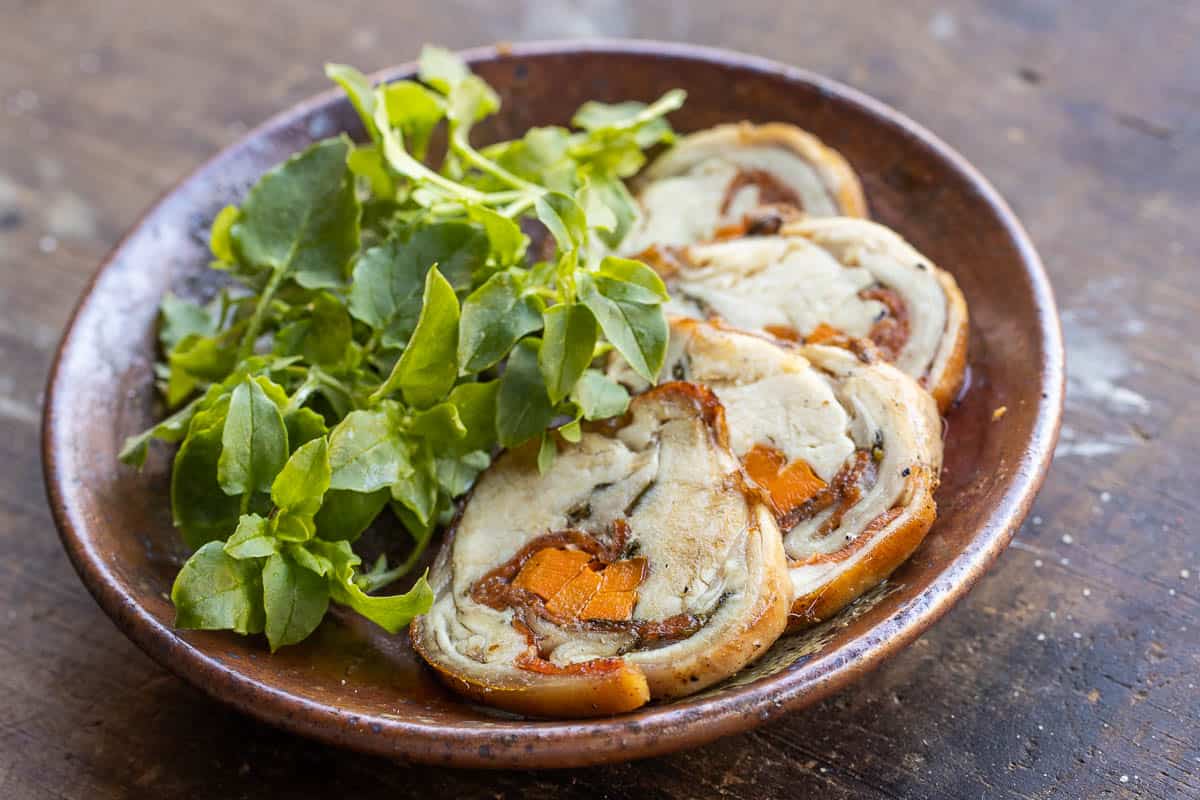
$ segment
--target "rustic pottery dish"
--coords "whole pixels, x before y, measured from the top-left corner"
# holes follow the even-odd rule
[[[160,663],[220,700],[283,728],[362,751],[437,763],[493,767],[565,767],[645,757],[697,745],[811,704],[852,681],[913,641],[965,594],[1011,539],[1046,474],[1057,435],[1063,396],[1063,350],[1053,295],[1038,257],[1016,218],[993,189],[965,160],[928,132],[877,101],[821,77],[756,58],[689,46],[615,41],[535,44],[467,52],[470,66],[502,94],[503,110],[475,133],[479,142],[515,137],[532,125],[563,124],[583,100],[651,99],[678,85],[688,91],[688,103],[671,118],[677,130],[690,131],[740,119],[798,123],[844,154],[862,178],[871,213],[956,276],[972,310],[968,384],[948,418],[938,521],[919,550],[892,578],[825,625],[781,639],[762,661],[715,688],[678,702],[649,706],[628,715],[582,721],[530,721],[472,706],[443,687],[412,651],[404,635],[391,637],[360,619],[329,620],[304,644],[270,655],[262,641],[219,633],[174,630],[168,591],[185,553],[172,527],[165,497],[170,462],[160,449],[141,474],[117,463],[122,439],[154,420],[154,323],[158,302],[168,289],[187,295],[204,279],[206,228],[222,205],[237,201],[260,173],[317,138],[342,130],[362,134],[357,117],[340,91],[321,94],[273,118],[189,176],[152,208],[106,260],[80,303],[60,347],[49,382],[42,435],[48,495],[64,546],[84,582],[121,629]],[[377,75],[384,80],[411,76],[414,64]]]

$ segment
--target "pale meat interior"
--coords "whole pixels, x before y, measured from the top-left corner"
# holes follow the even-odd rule
[[[725,408],[733,451],[743,461],[759,445],[781,453],[787,463],[803,462],[826,485],[863,453],[870,459],[870,482],[834,527],[828,524],[835,508],[828,508],[795,523],[783,531],[795,597],[805,596],[853,568],[860,559],[870,557],[871,545],[857,540],[864,535],[884,540],[895,525],[904,523],[904,511],[910,503],[928,501],[929,481],[935,479],[941,465],[940,425],[932,398],[911,379],[885,363],[865,364],[849,350],[819,345],[787,350],[759,337],[688,320],[673,321],[665,376],[700,383],[712,389]],[[645,383],[615,359],[609,372],[635,391],[646,389]],[[871,531],[871,523],[894,509],[899,509],[891,523]],[[834,560],[823,558],[845,550],[849,556]]]
[[[813,216],[833,216],[841,213],[819,170],[796,152],[777,146],[763,145],[747,147],[729,147],[717,152],[702,152],[695,161],[682,161],[680,173],[649,180],[638,195],[640,215],[634,229],[621,245],[622,252],[636,254],[653,245],[680,246],[710,239],[722,226],[740,223],[744,215],[771,198],[764,198],[762,188],[752,183],[737,187],[735,180],[748,169],[768,174],[796,195],[802,210]]]
[[[614,626],[560,625],[535,615],[526,619],[536,635],[539,657],[561,668],[615,656],[645,673],[652,697],[683,695],[728,676],[766,649],[781,631],[790,599],[778,530],[766,508],[745,495],[734,478],[739,466],[694,400],[666,395],[635,400],[630,423],[613,434],[586,433],[577,445],[563,445],[553,469],[541,476],[532,461],[507,452],[480,478],[445,553],[430,575],[437,597],[420,630],[422,652],[440,668],[465,680],[495,686],[536,684],[541,677],[517,665],[531,647],[530,638],[514,624],[514,610],[492,608],[471,598],[477,582],[536,538],[549,532],[575,528],[603,540],[618,522],[629,526],[624,556],[646,559],[646,578],[637,589],[634,621],[659,621],[687,614],[699,620],[699,629],[681,640],[641,647],[636,633]]]
[[[823,324],[853,338],[868,338],[874,325],[890,313],[884,303],[862,294],[874,286],[890,290],[903,302],[907,317],[908,334],[894,360],[898,368],[918,379],[934,369],[947,348],[948,307],[946,294],[930,262],[890,230],[867,221],[844,217],[788,223],[778,236],[749,237],[687,247],[679,270],[668,278],[672,296],[669,312],[700,319],[715,316],[736,327],[751,330],[789,329],[802,338]]]

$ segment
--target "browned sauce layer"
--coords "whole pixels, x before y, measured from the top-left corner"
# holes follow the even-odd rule
[[[884,512],[870,522],[855,539],[836,551],[825,553],[814,554],[802,560],[790,560],[788,564],[792,567],[822,563],[834,563],[842,561],[849,557],[868,544],[874,535],[889,525],[903,513],[904,509],[900,507],[896,507]]]
[[[817,535],[823,536],[840,526],[842,518],[849,509],[860,500],[864,489],[872,485],[876,478],[876,463],[870,450],[858,450],[850,461],[845,464],[826,486],[820,489],[807,500],[794,508],[780,515],[779,523],[782,530],[789,530],[802,521],[812,518],[826,509],[833,508],[832,514],[820,526]]]
[[[787,204],[803,211],[803,202],[796,192],[790,187],[765,170],[757,169],[740,169],[726,188],[720,210],[722,214],[728,213],[729,208],[739,191],[749,185],[758,188],[760,204]]]
[[[617,519],[606,536],[600,537],[578,530],[571,529],[547,533],[532,540],[507,561],[488,572],[471,587],[471,598],[477,602],[498,610],[511,608],[514,612],[513,627],[524,634],[531,647],[517,662],[516,666],[545,674],[579,674],[589,669],[612,669],[602,665],[589,667],[597,662],[618,661],[620,659],[599,659],[563,667],[554,664],[542,656],[538,637],[528,622],[533,618],[540,618],[570,630],[632,633],[636,640],[636,646],[679,640],[692,635],[702,627],[703,620],[693,615],[682,614],[659,620],[611,619],[584,619],[560,613],[535,592],[513,584],[523,567],[538,553],[548,548],[570,548],[592,555],[590,566],[602,570],[617,561],[629,541],[630,531],[627,520]]]
[[[859,297],[865,300],[875,300],[881,303],[887,308],[887,312],[882,318],[875,322],[868,336],[876,345],[886,361],[895,361],[908,340],[910,333],[910,320],[907,306],[902,297],[894,289],[878,286],[860,291]]]

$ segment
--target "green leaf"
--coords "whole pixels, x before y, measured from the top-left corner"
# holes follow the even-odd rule
[[[448,96],[446,114],[453,123],[466,127],[494,113],[501,107],[498,95],[485,81],[474,75],[469,75],[452,88]]]
[[[211,226],[209,244],[211,252],[215,258],[222,262],[231,263],[236,261],[230,235],[231,228],[241,215],[239,209],[233,205],[227,205],[215,217]]]
[[[288,542],[280,549],[294,560],[297,565],[315,574],[323,577],[329,575],[334,568],[332,562],[322,555],[315,554],[308,549],[309,545],[305,543]]]
[[[332,585],[333,600],[348,606],[389,633],[395,634],[409,624],[413,618],[428,611],[433,601],[433,592],[423,574],[406,594],[391,596],[380,596],[366,595],[349,576]]]
[[[650,305],[666,302],[669,298],[669,293],[660,275],[649,266],[639,261],[612,256],[605,256],[596,272],[597,275],[614,283],[627,284],[623,286],[604,285],[603,293],[613,298]]]
[[[384,157],[376,145],[358,145],[347,156],[347,166],[353,175],[366,180],[373,196],[381,200],[392,200],[396,192],[395,184],[387,168]],[[363,223],[364,230],[368,227],[365,219]]]
[[[454,447],[467,433],[467,429],[461,420],[457,406],[448,400],[412,415],[408,432],[421,437],[437,447]]]
[[[237,339],[224,334],[205,336],[192,333],[186,335],[178,341],[168,355],[168,363],[173,373],[180,370],[197,379],[213,382],[223,380],[235,366],[237,359]]]
[[[181,409],[154,426],[139,434],[126,438],[118,457],[123,463],[140,468],[145,462],[149,442],[154,439],[170,443],[178,442],[183,438],[193,417],[201,405],[202,398],[198,397]]]
[[[265,614],[265,630],[272,653],[284,646],[302,641],[317,627],[327,611],[330,599],[329,581],[298,564],[283,553],[275,553],[269,557],[262,571],[263,598]]]
[[[411,235],[406,243],[407,255],[421,265],[424,272],[436,264],[438,270],[457,292],[465,291],[471,288],[475,274],[484,268],[490,249],[488,235],[482,227],[464,222],[443,222],[424,226]]]
[[[382,92],[389,121],[392,125],[400,128],[405,142],[415,157],[419,159],[424,157],[432,133],[445,114],[445,108],[441,99],[419,84],[412,81],[398,81],[384,86]]]
[[[299,448],[288,460],[271,485],[272,502],[280,509],[293,513],[312,516],[319,510],[323,496],[330,485],[331,473],[327,441],[323,438],[317,438]]]
[[[572,443],[578,443],[582,437],[581,421],[577,418],[560,426],[557,431],[564,441]]]
[[[687,94],[678,88],[668,92],[652,105],[631,101],[612,104],[590,101],[581,106],[572,119],[572,124],[593,133],[600,132],[612,133],[638,131],[641,137],[637,143],[644,149],[657,143],[672,140],[671,128],[664,119],[664,115],[681,107]]]
[[[315,439],[326,435],[327,431],[324,419],[321,415],[309,408],[299,408],[288,412],[284,416],[284,420],[287,431],[289,448],[293,453],[302,446]]]
[[[247,378],[234,389],[222,435],[222,446],[217,473],[222,488],[227,494],[238,495],[255,492],[266,492],[288,458],[287,431],[277,405],[266,393],[258,380]]]
[[[556,404],[570,393],[576,382],[591,362],[597,337],[597,324],[591,312],[583,304],[557,304],[544,312],[544,325],[543,342],[538,356],[539,365],[551,403]]]
[[[271,535],[282,541],[297,543],[303,543],[313,538],[316,533],[316,526],[312,515],[282,511],[271,518],[270,525]]]
[[[351,145],[345,138],[334,138],[319,142],[265,174],[251,190],[241,208],[241,216],[232,226],[231,235],[235,251],[246,263],[283,272],[307,288],[330,288],[339,286],[347,280],[350,260],[358,252],[360,209],[346,161]]]
[[[224,551],[233,558],[240,559],[267,557],[276,552],[276,542],[269,532],[267,519],[257,514],[245,514],[240,517],[237,528],[234,533],[224,544]]]
[[[519,281],[513,273],[508,271],[495,274],[469,296],[463,303],[457,352],[458,369],[463,375],[476,373],[497,364],[521,337],[542,327],[542,303],[537,297],[523,295]]]
[[[608,175],[591,175],[581,190],[580,202],[584,209],[591,228],[597,229],[603,242],[611,248],[615,248],[624,240],[637,216],[637,203],[623,181]]]
[[[427,612],[432,605],[433,595],[424,575],[418,580],[410,591],[404,594],[387,597],[372,596],[364,593],[357,583],[353,568],[360,564],[361,560],[345,541],[327,542],[317,539],[305,545],[318,555],[328,560],[334,566],[329,577],[333,600],[349,606],[362,615],[391,633],[395,633],[405,626],[416,616]]]
[[[244,634],[262,632],[265,624],[263,605],[262,568],[260,562],[252,559],[238,560],[227,554],[219,542],[209,542],[195,552],[182,567],[173,584],[171,598],[176,610],[175,627],[190,629],[228,629]]]
[[[421,304],[421,293],[429,264],[422,265],[407,256],[404,245],[395,239],[367,250],[356,260],[349,297],[349,312],[357,319],[382,332],[384,345],[390,347],[403,346],[415,327]]]
[[[420,53],[418,72],[420,80],[446,94],[455,86],[471,74],[465,63],[453,52],[437,46],[425,45]]]
[[[549,192],[537,198],[535,205],[535,210],[538,218],[549,230],[561,251],[572,250],[583,245],[586,241],[587,233],[587,219],[583,210],[573,198],[560,192]]]
[[[497,399],[500,386],[500,380],[486,382],[474,382],[461,384],[453,389],[447,400],[457,408],[459,421],[466,430],[465,434],[456,444],[457,451],[468,452],[478,450],[489,450],[497,443],[496,420]]]
[[[557,191],[574,191],[573,180],[576,165],[566,156],[571,138],[569,132],[560,127],[536,127],[529,129],[521,139],[497,144],[484,149],[483,154],[519,177]]]
[[[329,440],[329,456],[331,467],[331,489],[368,493],[390,486],[411,470],[403,444],[398,435],[389,413],[385,410],[353,411],[332,430]]]
[[[391,486],[392,498],[413,513],[422,526],[428,522],[432,514],[438,498],[438,484],[435,473],[435,466],[431,454],[422,454],[413,458],[413,470]]]
[[[422,305],[421,295],[430,269],[434,264],[456,291],[464,291],[471,286],[474,274],[484,268],[489,252],[489,240],[484,230],[474,225],[460,222],[448,222],[422,227],[405,242],[394,240],[366,251],[356,262],[349,298],[351,315],[383,333],[383,345],[390,347],[402,346],[413,333]]]
[[[470,489],[478,475],[489,465],[491,460],[487,452],[473,451],[458,457],[440,457],[436,459],[436,473],[438,483],[448,497],[455,498],[465,493]]]
[[[370,401],[375,402],[398,389],[402,392],[405,402],[416,407],[427,407],[441,400],[453,386],[457,373],[455,354],[457,347],[459,319],[459,304],[453,289],[437,268],[432,268],[427,275],[420,318],[407,346],[383,385],[371,395]]]
[[[571,394],[571,399],[580,409],[584,419],[591,420],[603,419],[620,415],[626,412],[629,401],[629,394],[625,387],[609,378],[599,370],[589,369],[580,377]]]
[[[372,140],[378,140],[378,133],[374,123],[375,101],[374,89],[365,75],[355,68],[347,65],[328,62],[325,66],[325,73],[327,77],[340,85],[346,93],[349,100],[361,118],[365,131]]]
[[[304,322],[306,328],[301,343],[300,350],[305,360],[312,364],[327,365],[337,364],[344,360],[352,338],[351,321],[346,309],[336,297],[328,292],[319,292],[314,296],[310,314]]]
[[[557,444],[556,437],[548,431],[543,431],[538,453],[537,458],[537,465],[539,473],[544,475],[550,471],[556,459],[557,453]]]
[[[315,518],[317,536],[329,541],[340,540],[355,541],[379,514],[387,503],[390,496],[390,489],[384,488],[370,493],[332,489],[326,492],[323,503]]]
[[[596,174],[610,174],[624,179],[635,173],[645,161],[644,150],[658,143],[673,141],[674,135],[664,115],[682,106],[685,95],[681,90],[673,90],[649,106],[634,102],[609,105],[592,102],[581,107],[572,122],[585,129],[586,133],[573,136],[568,153],[582,168]]]
[[[640,376],[653,384],[665,358],[668,338],[668,326],[660,305],[647,305],[622,299],[613,299],[600,292],[603,279],[595,280],[587,273],[581,273],[578,278],[579,299],[592,311],[606,337]],[[636,285],[611,281],[609,286],[632,287]]]
[[[409,509],[402,504],[393,500],[390,505],[393,512],[413,540],[413,547],[402,563],[388,571],[393,575],[390,579],[386,579],[378,575],[369,582],[364,582],[361,576],[355,579],[357,584],[366,591],[372,591],[372,587],[379,588],[392,583],[395,579],[408,572],[418,561],[430,541],[438,523],[438,509],[450,502],[443,496],[439,496],[440,505],[434,508],[428,519],[423,522]]]
[[[232,533],[237,525],[240,511],[238,498],[225,494],[218,480],[218,464],[222,448],[222,432],[229,403],[225,399],[210,408],[195,414],[189,426],[187,435],[177,453],[173,464],[171,484],[171,504],[174,523],[180,530],[186,543],[193,548],[197,548],[214,539],[224,539]]]
[[[159,339],[164,351],[169,352],[175,348],[181,340],[188,336],[208,337],[216,333],[217,321],[206,307],[179,298],[173,294],[168,292],[164,297],[160,309],[160,320]]]
[[[497,400],[496,425],[499,443],[506,447],[511,447],[541,433],[553,418],[554,410],[547,393],[538,364],[539,340],[527,338],[518,343],[513,350],[501,379]]]
[[[467,208],[468,219],[482,225],[489,241],[490,255],[496,266],[503,267],[517,264],[522,260],[529,245],[529,239],[521,230],[518,224],[512,219],[481,205],[472,205]]]

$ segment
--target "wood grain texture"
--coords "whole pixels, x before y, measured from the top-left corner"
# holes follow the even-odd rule
[[[728,4],[617,0],[499,3],[444,0],[433,14],[425,4],[259,2],[252,15],[230,0],[199,4],[12,2],[0,27],[0,548],[0,797],[184,798],[341,795],[583,797],[803,796],[842,797],[1187,797],[1200,795],[1200,546],[1194,531],[1200,429],[1190,411],[1200,383],[1200,303],[1195,256],[1200,247],[1200,3],[1062,3],[986,0],[852,4],[822,0],[788,12],[792,4],[743,0],[731,25]],[[459,47],[499,40],[585,35],[655,37],[726,46],[790,62],[851,83],[921,121],[970,158],[1010,200],[1041,250],[1063,307],[1070,376],[1066,427],[1054,469],[1025,529],[971,596],[912,648],[847,692],[786,720],[696,751],[638,764],[560,773],[473,773],[411,767],[339,752],[269,729],[211,702],[146,659],[105,619],[67,565],[44,505],[37,451],[40,392],[54,343],[94,266],[145,207],[177,178],[265,117],[325,86],[320,63],[338,59],[373,69],[411,58],[424,40]]]

